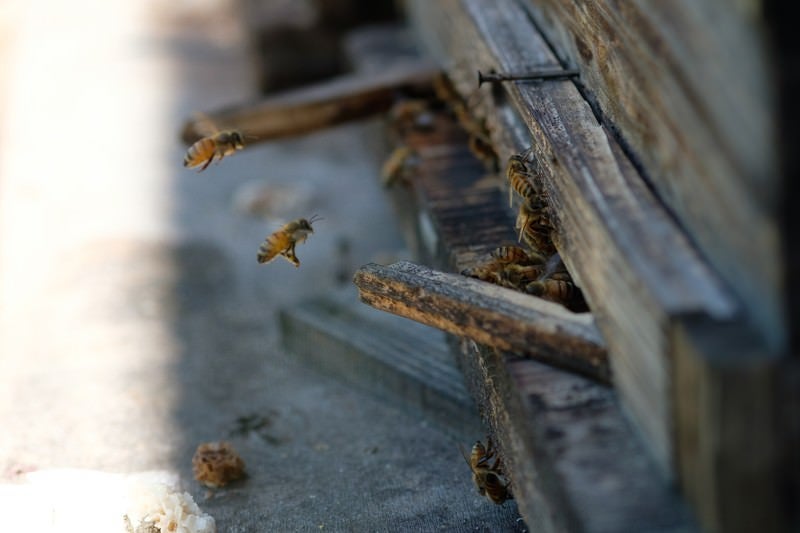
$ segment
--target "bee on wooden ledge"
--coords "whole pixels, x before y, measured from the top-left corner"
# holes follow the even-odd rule
[[[488,437],[486,446],[480,441],[475,442],[468,457],[462,447],[461,452],[472,473],[472,479],[479,493],[490,501],[499,505],[510,499],[514,499],[509,480],[504,471],[502,460],[494,446],[492,439]]]

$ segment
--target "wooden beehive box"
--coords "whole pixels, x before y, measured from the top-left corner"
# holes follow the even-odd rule
[[[791,225],[781,226],[781,196],[791,192],[776,143],[782,125],[775,98],[779,80],[769,55],[771,42],[756,7],[722,5],[712,1],[663,3],[652,1],[631,3],[504,0],[489,3],[476,0],[406,1],[412,27],[454,82],[477,116],[484,118],[500,160],[530,148],[547,189],[557,224],[556,247],[583,291],[608,349],[613,384],[623,408],[665,481],[679,487],[703,527],[712,530],[784,530],[791,524],[791,500],[797,498],[797,364],[789,340],[792,331],[785,296],[797,281],[785,274],[784,251],[791,260]],[[477,71],[517,75],[555,68],[575,68],[580,74],[579,80],[514,81],[477,87]]]

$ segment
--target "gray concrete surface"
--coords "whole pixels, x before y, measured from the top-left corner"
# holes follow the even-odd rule
[[[103,481],[88,472],[135,474],[155,470],[175,475],[222,532],[299,531],[522,531],[514,503],[495,507],[477,495],[453,439],[395,406],[387,405],[297,363],[280,351],[276,312],[314,294],[353,289],[341,281],[358,265],[403,254],[392,214],[374,178],[378,166],[368,150],[376,125],[353,125],[291,141],[253,147],[200,174],[184,170],[177,134],[182,120],[194,112],[252,97],[253,79],[245,35],[231,3],[221,0],[137,1],[126,2],[33,0],[10,2],[0,15],[12,33],[0,42],[7,67],[0,83],[0,410],[0,514],[4,531],[123,531],[117,510],[98,510]],[[249,478],[211,495],[192,480],[190,459],[199,442],[230,439],[245,459]],[[324,217],[307,243],[298,247],[300,270],[282,261],[262,267],[254,259],[259,244],[282,220],[316,213]],[[29,474],[52,472],[60,468],[74,469],[66,484],[36,485]],[[260,198],[265,206],[256,217],[250,205]]]

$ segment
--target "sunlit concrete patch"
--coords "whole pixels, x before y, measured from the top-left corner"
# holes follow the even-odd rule
[[[204,241],[171,242],[128,239],[100,239],[63,256],[60,269],[43,281],[42,293],[36,296],[37,335],[27,342],[24,354],[2,359],[3,373],[0,412],[9,429],[0,436],[0,446],[8,457],[0,457],[0,468],[3,461],[32,462],[36,467],[61,465],[114,467],[129,453],[128,466],[151,468],[170,460],[173,448],[181,444],[182,433],[171,418],[183,392],[176,382],[175,371],[187,349],[174,332],[203,323],[212,323],[224,305],[233,276],[230,262],[216,245]],[[58,419],[58,431],[54,431],[52,419]]]
[[[0,485],[0,526],[4,531],[99,533],[128,533],[126,522],[130,522],[134,528],[144,522],[152,522],[163,531],[187,533],[210,533],[216,531],[214,518],[200,510],[189,493],[183,492],[178,474],[167,471],[151,471],[128,474],[110,473],[93,470],[69,469],[51,469],[31,472],[23,475],[13,484]]]

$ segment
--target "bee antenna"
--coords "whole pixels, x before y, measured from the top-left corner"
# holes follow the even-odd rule
[[[324,218],[319,216],[318,214],[315,214],[308,220],[310,225],[320,220],[324,220]]]

